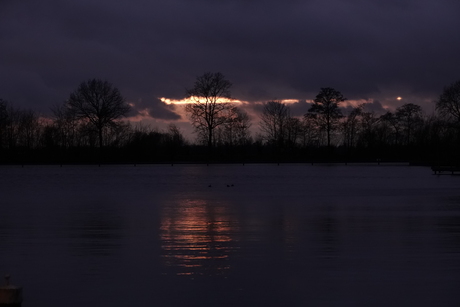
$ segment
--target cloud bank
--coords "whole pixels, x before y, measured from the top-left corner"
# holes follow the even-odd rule
[[[341,91],[348,99],[379,101],[383,107],[395,108],[403,103],[418,103],[428,111],[444,86],[460,79],[460,42],[458,38],[460,2],[452,0],[413,0],[369,1],[357,0],[259,1],[161,0],[157,1],[59,0],[30,1],[0,0],[0,97],[23,107],[28,107],[46,113],[51,105],[64,101],[80,82],[93,78],[108,80],[118,87],[127,100],[135,105],[135,112],[147,112],[153,118],[172,121],[181,119],[176,110],[158,100],[161,96],[179,100],[184,97],[186,88],[192,86],[196,77],[208,71],[221,72],[233,83],[232,93],[235,98],[252,103],[274,99],[297,99],[301,101],[313,99],[321,87],[333,87]],[[291,107],[299,114],[305,110],[300,104]],[[403,97],[402,102],[395,99],[399,96]]]

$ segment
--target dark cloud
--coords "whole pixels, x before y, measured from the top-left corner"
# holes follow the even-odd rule
[[[181,119],[181,116],[175,112],[176,107],[174,105],[170,105],[166,104],[159,99],[154,98],[150,100],[145,100],[141,99],[134,103],[133,103],[132,109],[131,116],[145,116],[147,115],[155,119],[168,120],[177,120]]]
[[[346,116],[350,114],[354,108],[355,108],[359,105],[362,105],[362,110],[365,112],[371,112],[376,114],[377,115],[382,115],[388,111],[394,111],[383,107],[383,105],[377,100],[373,101],[361,101],[355,102],[358,104],[352,105],[349,104],[345,106],[341,106],[341,108],[342,114]]]
[[[305,101],[297,101],[299,102],[292,103],[288,105],[290,109],[290,112],[291,116],[297,117],[301,117],[305,114],[307,113],[311,106],[311,104]]]
[[[312,105],[304,100],[299,100],[301,101],[293,102],[283,102],[288,107],[290,116],[295,117],[303,117],[304,114],[307,113],[311,106]],[[247,111],[250,115],[252,120],[256,122],[259,121],[259,114],[261,114],[264,108],[264,103],[258,103],[256,104],[251,104],[243,105],[242,108]]]
[[[387,108],[386,110],[378,100],[367,103],[365,103],[364,106],[363,110],[366,112],[373,112],[379,115],[381,115],[387,112],[388,110]]]
[[[267,101],[271,99],[313,99],[321,87],[333,87],[339,90],[350,100],[371,99],[380,101],[382,105],[396,107],[395,95],[407,95],[413,102],[429,107],[430,101],[437,97],[444,86],[460,78],[458,71],[460,64],[460,41],[456,39],[460,25],[460,2],[452,0],[393,0],[389,1],[339,0],[280,1],[268,0],[235,1],[135,0],[131,1],[85,0],[76,1],[66,0],[23,1],[0,0],[0,97],[12,101],[16,104],[46,112],[51,105],[63,101],[81,82],[90,78],[106,79],[116,85],[129,101],[149,101],[151,112],[156,118],[178,119],[178,115],[155,98],[164,97],[179,99],[184,97],[185,88],[192,86],[194,79],[206,71],[220,71],[234,83],[233,97],[248,101]],[[300,103],[291,107],[295,114],[303,112],[307,105]]]

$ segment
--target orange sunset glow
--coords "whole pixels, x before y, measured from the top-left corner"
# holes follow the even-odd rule
[[[166,265],[177,269],[176,275],[191,275],[196,274],[201,275],[205,274],[220,275],[230,268],[225,261],[229,256],[232,249],[231,245],[234,239],[229,235],[234,229],[234,223],[223,207],[213,206],[204,201],[198,200],[183,200],[177,206],[176,210],[164,209],[163,216],[161,222],[161,235],[163,255]],[[209,266],[205,265],[209,262]]]
[[[175,105],[180,105],[194,103],[201,102],[199,103],[204,103],[206,102],[206,98],[202,97],[196,97],[193,96],[179,100],[166,98],[164,97],[159,98],[162,102],[168,105],[174,104]],[[216,102],[219,103],[230,103],[239,104],[248,103],[246,102],[235,99],[222,98],[218,98]]]
[[[187,98],[181,99],[172,99],[164,97],[159,98],[162,102],[168,105],[184,105],[192,103],[198,103],[196,102],[205,103],[207,98],[201,97],[196,97],[192,96]],[[344,107],[350,106],[356,107],[362,104],[372,103],[374,99],[360,99],[356,100],[346,100],[340,104]],[[280,102],[288,105],[303,102],[309,103],[309,104],[313,103],[313,100],[286,99],[272,99],[275,101],[280,101]],[[230,103],[244,105],[249,104],[249,102],[243,100],[223,98],[218,98],[217,103]],[[268,102],[266,101],[257,101],[253,103],[257,104],[262,104]],[[398,97],[398,101],[402,98]]]

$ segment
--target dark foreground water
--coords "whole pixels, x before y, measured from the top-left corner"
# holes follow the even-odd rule
[[[0,167],[0,274],[12,274],[12,283],[24,287],[24,307],[161,306],[460,306],[460,176],[434,176],[429,168],[400,166],[314,166],[300,165],[244,165],[106,166],[48,166]]]

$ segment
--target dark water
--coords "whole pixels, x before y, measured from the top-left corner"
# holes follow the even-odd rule
[[[12,274],[12,283],[24,287],[24,307],[75,306],[378,306],[460,306],[460,176],[434,176],[429,168],[400,166],[220,165],[209,166],[185,165],[177,166],[56,167],[52,166],[0,167],[0,274]]]

